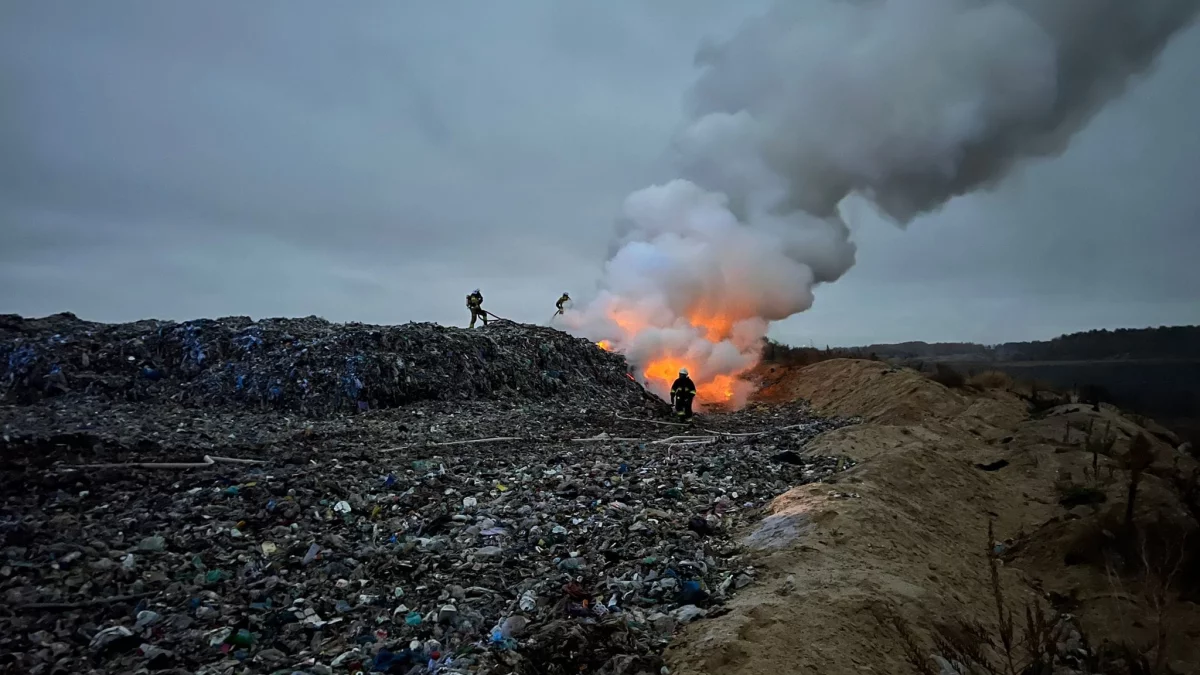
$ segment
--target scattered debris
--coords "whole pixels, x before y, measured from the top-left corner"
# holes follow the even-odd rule
[[[854,462],[802,452],[811,438],[850,421],[816,418],[802,405],[759,407],[704,418],[705,429],[689,434],[647,423],[641,390],[624,376],[623,359],[586,345],[590,360],[562,367],[552,382],[569,383],[570,397],[545,397],[567,385],[543,383],[545,364],[574,359],[576,339],[555,331],[497,323],[473,332],[416,325],[393,329],[335,328],[319,320],[89,326],[83,338],[60,328],[66,319],[52,318],[54,344],[41,337],[38,359],[70,357],[69,392],[35,397],[37,365],[6,381],[23,404],[1,407],[0,589],[8,606],[23,610],[0,618],[0,667],[33,673],[162,669],[206,674],[252,672],[580,672],[660,672],[662,651],[676,627],[711,614],[734,592],[756,581],[734,533],[762,515],[769,500],[796,485],[825,479]],[[337,395],[317,386],[274,407],[269,400],[240,399],[226,388],[228,364],[290,379],[285,363],[314,382],[327,364],[342,364],[367,343],[382,345],[366,359],[371,401],[393,403],[353,414]],[[126,355],[161,372],[152,382],[115,375]],[[386,379],[409,376],[376,368],[386,358],[412,360],[419,386]],[[196,335],[208,366],[192,370],[187,335]],[[184,473],[158,470],[175,458],[206,457]],[[50,329],[21,327],[20,345]],[[11,323],[1,322],[6,348],[12,352]],[[800,461],[780,464],[770,458],[790,452]],[[440,359],[414,357],[419,350],[438,350]]]

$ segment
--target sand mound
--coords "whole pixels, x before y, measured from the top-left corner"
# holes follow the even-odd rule
[[[905,659],[904,639],[887,617],[900,617],[928,653],[927,633],[934,623],[962,619],[992,626],[996,616],[986,552],[995,544],[987,540],[987,522],[994,519],[996,535],[1008,559],[1000,578],[1011,609],[1021,616],[1027,603],[1075,598],[1067,609],[1079,615],[1093,638],[1151,639],[1156,625],[1148,607],[1095,600],[1110,583],[1101,563],[1077,557],[1066,567],[1067,553],[1081,549],[1123,503],[1124,479],[1117,460],[1131,437],[1147,431],[1113,408],[1097,412],[1077,406],[1034,420],[1018,397],[1007,393],[948,389],[912,371],[869,361],[834,360],[803,368],[764,373],[763,398],[771,402],[803,397],[824,413],[861,416],[866,423],[827,433],[809,445],[810,452],[846,454],[862,463],[836,481],[799,487],[775,499],[771,516],[746,536],[762,584],[732,600],[727,615],[692,626],[671,652],[672,673],[718,674],[819,673],[826,675],[915,672]],[[1082,446],[1089,417],[1093,428],[1104,422],[1121,434],[1111,457],[1098,457],[1101,474],[1113,465],[1115,478],[1104,486],[1105,504],[1071,511],[1059,501],[1070,480],[1081,480],[1094,458]],[[1152,474],[1143,481],[1143,513],[1183,510],[1164,480]],[[1167,651],[1179,672],[1194,672],[1200,657],[1189,638],[1172,640]],[[1173,629],[1183,635],[1200,627],[1197,606],[1175,602],[1170,613]],[[1157,465],[1172,455],[1169,444],[1153,439]],[[1068,423],[1075,429],[1075,438],[1062,439]]]
[[[807,400],[815,407],[830,414],[862,417],[869,422],[891,425],[955,422],[959,427],[982,434],[989,430],[1014,425],[1026,416],[1025,406],[1016,395],[1004,392],[952,390],[910,369],[894,367],[881,362],[835,358],[800,369],[777,368],[763,373],[763,386],[757,396],[768,401],[789,401],[799,398]]]

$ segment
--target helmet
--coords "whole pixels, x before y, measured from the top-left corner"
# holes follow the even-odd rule
[[[678,371],[681,376],[684,376],[688,375],[688,369],[686,368],[682,368]]]
[[[480,289],[477,288],[472,291],[472,294],[480,294]]]
[[[567,292],[563,292],[562,296],[563,295],[565,297],[569,297],[569,294]]]

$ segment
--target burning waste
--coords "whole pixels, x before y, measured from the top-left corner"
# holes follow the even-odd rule
[[[698,386],[698,403],[742,403],[752,386],[739,378],[756,365],[770,324],[810,308],[815,286],[839,279],[855,262],[855,247],[840,209],[847,198],[865,200],[900,226],[958,196],[996,184],[1021,160],[1057,155],[1104,104],[1121,93],[1134,75],[1146,69],[1173,35],[1192,21],[1200,4],[1192,0],[1093,1],[1085,0],[975,0],[833,1],[778,4],[764,16],[748,22],[728,40],[704,45],[695,58],[703,70],[689,97],[690,116],[672,143],[680,178],[635,192],[626,199],[616,238],[593,298],[582,308],[564,313],[569,330],[626,355],[648,387],[664,397],[680,367],[687,367]]]

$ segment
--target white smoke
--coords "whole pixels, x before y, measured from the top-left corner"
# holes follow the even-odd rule
[[[939,207],[952,197],[995,184],[1020,160],[1056,155],[1105,103],[1123,92],[1131,77],[1147,69],[1170,38],[1196,16],[1200,0],[789,0],[747,23],[729,41],[703,45],[695,58],[703,71],[690,96],[691,117],[674,142],[682,179],[636,192],[626,200],[621,236],[606,266],[596,300],[567,318],[575,331],[594,340],[610,340],[638,366],[667,353],[692,365],[698,381],[752,367],[768,323],[810,308],[815,284],[835,281],[853,265],[855,249],[837,207],[851,192],[866,198],[899,224]],[[727,331],[693,325],[697,316],[722,316],[731,322]]]
[[[706,382],[716,375],[739,373],[755,365],[768,322],[782,319],[811,307],[814,270],[840,258],[838,274],[852,263],[854,247],[847,242],[847,230],[800,214],[784,218],[762,214],[762,227],[747,227],[730,212],[724,194],[706,191],[685,179],[666,184],[647,188],[628,196],[624,210],[626,233],[618,249],[605,265],[601,292],[582,312],[567,312],[566,321],[593,340],[609,340],[635,364],[647,364],[652,358],[669,355],[689,366],[696,382]],[[697,316],[714,319],[711,325],[698,324]]]

